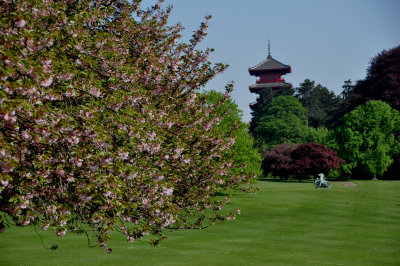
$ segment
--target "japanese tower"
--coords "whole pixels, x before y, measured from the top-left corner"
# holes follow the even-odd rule
[[[266,59],[255,66],[248,69],[250,75],[259,77],[255,84],[249,86],[250,93],[254,93],[259,94],[262,90],[267,89],[278,90],[285,87],[292,87],[291,83],[286,83],[282,76],[288,73],[291,73],[291,67],[280,62],[272,58],[270,51],[270,44],[268,40],[268,55],[267,59]],[[253,109],[257,102],[255,102],[250,104],[250,108]]]

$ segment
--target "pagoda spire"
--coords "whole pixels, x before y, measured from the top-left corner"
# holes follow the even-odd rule
[[[270,41],[268,38],[268,58],[272,58],[271,54],[271,50]]]

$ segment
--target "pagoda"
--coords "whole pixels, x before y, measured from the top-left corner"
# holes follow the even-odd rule
[[[288,73],[291,73],[291,67],[280,62],[272,58],[270,51],[270,44],[268,40],[268,56],[266,59],[255,66],[248,69],[250,75],[259,77],[255,84],[249,86],[250,93],[254,93],[259,94],[262,90],[267,89],[278,90],[285,87],[292,87],[291,83],[286,83],[282,76]],[[250,108],[253,109],[257,102],[255,102],[250,104]]]

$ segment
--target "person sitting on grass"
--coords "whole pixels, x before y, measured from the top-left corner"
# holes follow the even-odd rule
[[[315,187],[318,188],[330,188],[331,186],[328,181],[325,180],[325,177],[323,173],[321,173],[317,176],[319,176],[314,183]]]

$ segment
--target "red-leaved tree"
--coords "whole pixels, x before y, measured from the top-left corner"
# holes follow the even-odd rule
[[[0,8],[0,224],[0,231],[4,231],[7,216],[20,226],[31,224],[41,225],[42,229],[52,228],[59,237],[70,231],[75,232],[92,228],[100,246],[110,252],[106,245],[111,231],[118,230],[125,234],[128,242],[153,232],[158,237],[153,244],[163,238],[161,231],[165,228],[177,228],[188,223],[186,217],[210,209],[218,211],[226,201],[213,197],[216,191],[234,186],[249,179],[245,172],[231,171],[233,162],[228,152],[235,140],[234,132],[223,132],[216,127],[223,118],[216,110],[230,95],[210,106],[198,92],[206,82],[225,69],[225,65],[219,64],[212,66],[208,59],[211,50],[200,51],[195,49],[206,34],[209,17],[201,25],[188,43],[179,43],[181,25],[166,26],[171,9],[161,10],[161,1],[151,8],[142,11],[139,0],[129,1],[118,0],[46,1],[0,1]]]
[[[337,156],[336,152],[322,144],[311,143],[309,144],[304,144],[297,147],[291,154],[292,163],[291,166],[292,173],[300,179],[308,178],[310,176],[316,178],[319,173],[324,173],[322,174],[328,175],[331,169],[336,169],[345,161]]]
[[[366,78],[357,82],[352,93],[350,100],[350,106],[351,110],[371,100],[381,100],[389,104],[391,107],[400,111],[400,45],[389,50],[384,50],[372,59],[368,68]]]
[[[273,176],[277,176],[281,179],[288,179],[292,173],[292,162],[291,155],[294,150],[300,145],[298,144],[278,144],[270,150],[268,150],[264,153],[262,165],[262,168],[265,176],[272,174]]]

